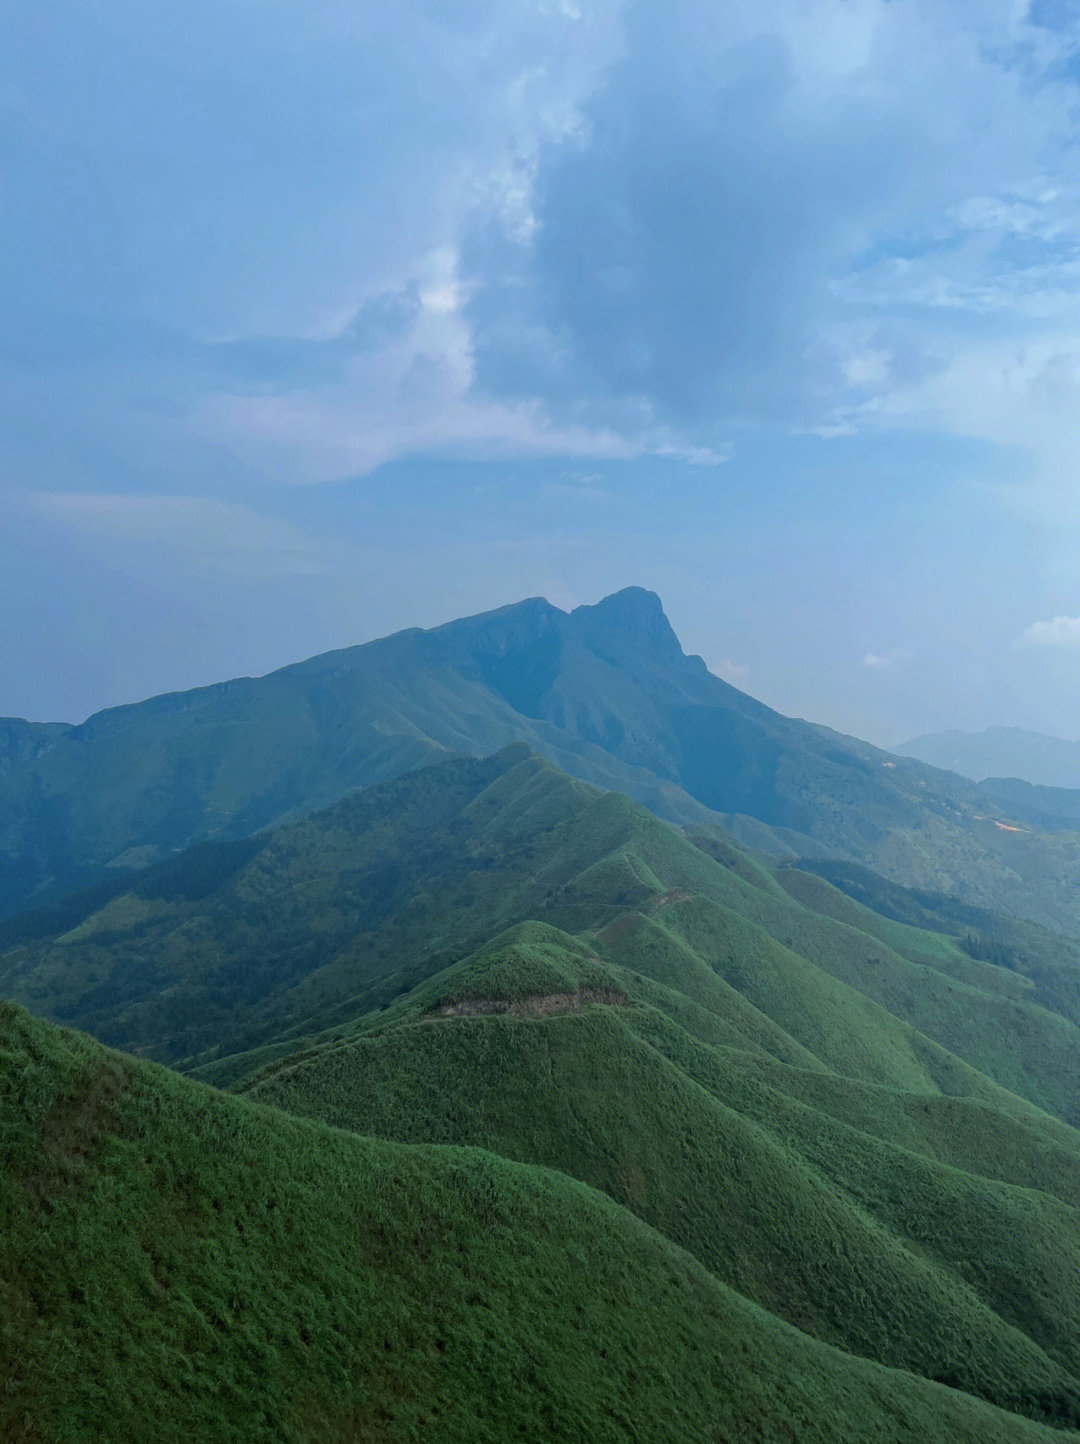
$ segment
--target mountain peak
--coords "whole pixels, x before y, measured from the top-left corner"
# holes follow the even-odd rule
[[[576,607],[575,612],[589,612],[637,622],[649,618],[662,618],[666,621],[661,600],[657,593],[639,586],[628,586],[605,597],[592,606]]]
[[[681,656],[682,649],[666,615],[660,598],[656,593],[638,586],[631,586],[609,595],[594,605],[577,607],[570,615],[582,623],[590,643],[595,646],[609,639],[630,637],[635,643],[647,642],[664,651],[673,651]]]

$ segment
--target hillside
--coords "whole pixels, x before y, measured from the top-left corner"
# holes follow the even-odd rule
[[[1080,1424],[1080,1192],[1078,959],[1047,960],[1037,929],[1005,920],[1029,946],[1022,968],[975,955],[994,914],[953,914],[862,870],[862,901],[811,869],[754,855],[710,829],[690,837],[623,796],[597,791],[517,744],[487,759],[451,758],[378,784],[251,839],[205,844],[11,922],[0,962],[0,992],[108,1040],[244,1092],[234,1099],[6,1011],[12,1042],[3,1061],[6,1213],[8,1399],[43,1398],[31,1438],[92,1438],[102,1415],[149,1369],[163,1398],[155,1428],[166,1430],[178,1377],[198,1438],[216,1387],[235,1432],[249,1395],[290,1421],[274,1437],[332,1438],[377,1420],[385,1438],[417,1438],[437,1418],[442,1438],[559,1437],[777,1438],[791,1387],[802,1402],[795,1438],[860,1439],[860,1411],[878,1421],[874,1369],[901,1370],[909,1405],[880,1417],[881,1438],[914,1438],[952,1398],[959,1438],[1024,1438],[990,1408],[1060,1426]],[[616,1377],[566,1364],[566,1317],[622,1340]],[[100,1392],[45,1364],[64,1338],[79,1338],[103,1316]],[[431,1338],[466,1335],[459,1358],[420,1341],[416,1313],[434,1283],[448,1294]],[[529,1358],[524,1397],[496,1407],[492,1379]],[[293,1238],[308,1285],[286,1273],[267,1296],[264,1272]],[[610,1391],[643,1391],[644,1422],[622,1419]],[[392,1358],[354,1366],[349,1349],[388,1337]],[[723,1328],[756,1339],[753,1370],[719,1338]],[[330,1404],[341,1370],[355,1371],[353,1404]],[[630,1300],[658,1298],[643,1340]],[[403,1274],[393,1239],[425,1243]],[[577,1293],[563,1275],[577,1268],[600,1280]],[[848,1371],[832,1392],[815,1359]],[[399,1281],[379,1303],[372,1269]],[[295,1290],[321,1323],[298,1322]],[[282,1378],[269,1393],[257,1379],[271,1366]],[[330,1280],[344,1269],[352,1282],[341,1299]],[[387,1223],[386,1190],[405,1215]],[[408,1362],[393,1341],[415,1334]],[[692,1293],[671,1294],[671,1269]]]
[[[486,760],[453,759],[371,787],[325,810],[241,844],[206,845],[117,884],[116,896],[93,894],[14,924],[0,960],[0,991],[34,1010],[124,1047],[185,1068],[213,1066],[215,1079],[231,1077],[229,1058],[259,1049],[287,1050],[382,1007],[512,927],[532,920],[597,940],[592,950],[676,990],[723,1019],[725,1026],[789,1063],[812,1056],[825,1067],[893,1086],[922,1088],[941,1049],[1008,1090],[1074,1123],[1079,1122],[1080,1030],[1064,992],[964,953],[949,937],[923,930],[881,932],[881,919],[837,916],[837,893],[784,869],[774,877],[733,843],[717,858],[628,799],[575,782],[519,744]]]
[[[540,1161],[602,1189],[696,1255],[720,1278],[806,1331],[848,1350],[954,1384],[1008,1407],[1072,1418],[1078,1401],[1071,1320],[1077,1318],[1077,1280],[1060,1262],[1076,1256],[1074,1213],[1080,1175],[1076,1139],[1032,1120],[1011,1130],[1030,1169],[1054,1141],[1066,1203],[1049,1193],[1036,1199],[1030,1170],[1021,1186],[990,1182],[884,1141],[801,1101],[800,1070],[773,1066],[764,1076],[722,1048],[699,1044],[647,1003],[632,980],[612,972],[607,996],[617,999],[619,982],[631,989],[626,1002],[560,1009],[549,991],[546,1014],[416,1016],[270,1072],[253,1095],[367,1133],[406,1140],[471,1143],[513,1158]],[[996,1132],[992,1110],[978,1106],[984,1128]]]
[[[669,820],[701,826],[721,823],[746,840],[780,854],[832,853],[863,861],[903,885],[962,892],[969,902],[1031,917],[1064,932],[1080,930],[1080,838],[1025,811],[1023,798],[1008,806],[965,780],[772,711],[710,674],[701,659],[684,655],[655,595],[633,588],[567,614],[539,598],[428,631],[412,631],[298,664],[262,678],[244,679],[100,713],[79,726],[49,729],[7,724],[18,745],[0,777],[0,907],[9,914],[103,880],[108,870],[143,867],[200,840],[243,838],[278,820],[326,805],[357,787],[404,773],[449,753],[483,755],[520,740],[578,778],[624,792]]]
[[[1014,727],[991,727],[978,732],[950,731],[925,735],[909,740],[894,749],[898,754],[958,773],[976,781],[992,778],[1012,778],[1055,789],[1080,789],[1080,743]]]
[[[43,1024],[6,1004],[0,1007],[0,1210],[6,1247],[0,1255],[0,1433],[14,1444],[115,1440],[286,1441],[503,1441],[509,1438],[765,1443],[783,1437],[837,1444],[875,1438],[909,1444],[935,1437],[980,1444],[1033,1444],[1066,1436],[946,1388],[851,1357],[808,1339],[723,1286],[691,1257],[598,1193],[560,1174],[467,1149],[403,1146],[336,1132],[205,1088]]]

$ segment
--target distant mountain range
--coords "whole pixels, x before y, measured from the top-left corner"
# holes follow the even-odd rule
[[[894,749],[897,754],[950,770],[977,781],[988,779],[1019,779],[1031,784],[1049,788],[1080,789],[1080,743],[1013,727],[992,727],[978,732],[948,731],[916,737]]]
[[[354,789],[456,753],[483,755],[520,740],[577,778],[626,793],[668,820],[695,825],[715,824],[776,855],[842,855],[868,864],[901,884],[962,893],[971,901],[1080,931],[1080,840],[1071,833],[1043,834],[1077,799],[1008,802],[959,777],[893,755],[804,721],[786,718],[710,674],[700,658],[684,655],[655,594],[632,588],[567,614],[538,598],[428,631],[415,630],[301,663],[262,678],[238,680],[102,712],[79,726],[0,723],[0,909],[9,914],[101,880],[107,870],[146,866],[203,839],[240,839],[286,817],[326,805]]]

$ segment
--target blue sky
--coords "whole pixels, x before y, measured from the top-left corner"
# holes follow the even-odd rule
[[[77,720],[100,707],[279,665],[322,650],[540,594],[567,608],[629,583],[657,589],[686,648],[771,705],[886,743],[941,726],[1024,725],[1071,737],[1080,732],[1080,8],[1072,1],[759,0],[754,5],[650,0],[417,0],[392,7],[318,0],[194,0],[175,8],[118,0],[10,0],[0,78],[4,203],[0,216],[0,604],[4,618],[0,713]]]

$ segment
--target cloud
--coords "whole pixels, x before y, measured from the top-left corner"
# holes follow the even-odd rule
[[[625,459],[647,454],[680,459],[695,465],[716,465],[726,459],[726,451],[682,441],[677,430],[644,416],[634,425],[616,425],[603,419],[554,416],[547,398],[539,395],[495,397],[474,386],[475,366],[472,337],[460,299],[462,286],[452,253],[428,258],[416,308],[383,345],[352,354],[339,377],[321,387],[220,389],[203,398],[192,418],[193,429],[229,448],[247,464],[285,483],[308,483],[359,475],[403,454],[431,452],[461,456],[540,455]]]
[[[339,479],[409,453],[669,455],[715,463],[743,427],[771,427],[833,438],[871,429],[926,429],[1036,447],[1030,477],[1067,476],[1076,454],[1060,409],[1080,314],[1080,169],[1074,120],[1076,30],[1049,1],[1029,9],[1001,0],[933,8],[908,0],[764,0],[756,6],[676,0],[661,13],[649,0],[480,0],[465,6],[414,0],[386,12],[326,0],[279,0],[272,6],[192,0],[183,24],[160,8],[58,0],[46,25],[17,0],[19,70],[0,71],[0,124],[8,187],[0,318],[8,366],[51,371],[43,392],[64,404],[65,374],[78,370],[111,410],[119,438],[137,404],[171,408],[170,455],[187,432],[193,459],[208,441],[271,480]],[[1031,375],[1010,431],[1001,369],[1019,346]],[[1040,358],[1063,357],[1049,391]]]
[[[1080,648],[1080,617],[1072,617],[1065,615],[1060,615],[1048,620],[1038,621],[1025,628],[1018,640],[1018,644],[1025,647],[1057,649],[1067,649]]]
[[[821,429],[860,424],[845,408],[888,395],[923,374],[939,370],[956,342],[947,327],[951,310],[995,306],[1004,290],[1025,306],[1034,287],[1052,307],[1078,236],[1070,186],[1046,179],[1074,169],[1070,89],[1035,72],[1060,54],[1044,33],[1001,4],[934,12],[907,2],[725,7],[723,25],[687,0],[664,11],[632,0],[625,9],[626,52],[584,108],[588,127],[543,152],[535,183],[535,231],[516,241],[490,221],[473,232],[466,252],[479,386],[496,394],[544,394],[571,415],[660,417],[705,441],[731,417]],[[1018,236],[1042,252],[1035,258],[1005,253]],[[1045,274],[1025,274],[1037,258]]]
[[[906,649],[895,649],[884,653],[868,651],[862,659],[862,665],[866,668],[873,671],[892,671],[910,655]]]

